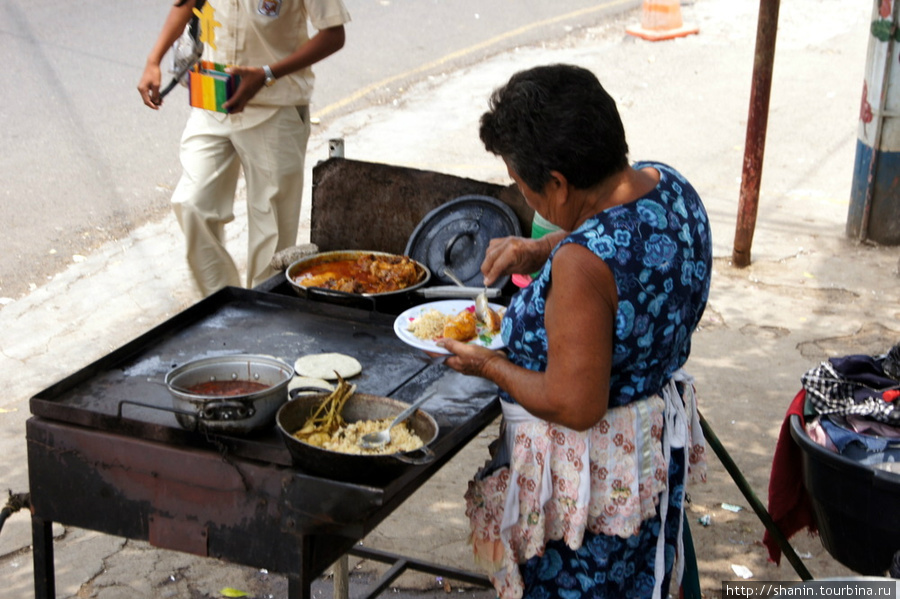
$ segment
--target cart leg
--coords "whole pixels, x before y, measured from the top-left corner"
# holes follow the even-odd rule
[[[55,580],[52,531],[52,523],[36,516],[32,516],[33,567],[35,599],[55,599]]]
[[[300,578],[290,576],[288,579],[288,599],[310,599],[311,596],[309,584],[304,584]]]
[[[312,553],[312,542],[309,536],[305,535],[300,538],[299,567],[299,576],[288,576],[288,599],[311,599],[311,587],[313,580],[310,575],[311,569],[310,560]]]
[[[334,572],[333,581],[333,599],[349,599],[349,562],[348,555],[344,554],[334,565],[333,572]]]

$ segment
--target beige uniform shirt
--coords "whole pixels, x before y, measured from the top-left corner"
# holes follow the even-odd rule
[[[309,40],[308,22],[317,30],[339,26],[350,21],[349,13],[341,0],[207,0],[206,4],[213,8],[214,36],[204,44],[203,59],[228,65],[261,67],[278,61],[292,53]],[[262,88],[248,104],[259,106],[296,106],[310,104],[314,81],[312,68],[305,68],[280,78],[273,86]]]

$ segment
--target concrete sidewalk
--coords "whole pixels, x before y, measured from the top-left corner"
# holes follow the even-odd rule
[[[648,43],[625,35],[625,27],[640,18],[639,11],[563,39],[494,56],[474,66],[425,81],[409,90],[397,105],[374,107],[340,118],[313,132],[307,166],[328,156],[327,140],[344,137],[348,158],[420,168],[503,184],[509,182],[501,161],[485,152],[477,137],[477,123],[491,91],[516,71],[539,64],[569,61],[592,69],[617,100],[629,139],[632,159],[654,159],[672,164],[689,178],[705,200],[714,226],[715,269],[710,303],[688,367],[698,381],[702,411],[764,504],[772,454],[785,410],[805,371],[829,356],[853,353],[881,354],[900,340],[897,266],[900,249],[857,244],[844,237],[871,10],[866,2],[798,0],[782,4],[759,212],[750,268],[736,269],[730,263],[738,201],[755,40],[757,3],[746,0],[697,0],[684,6],[684,19],[700,26],[699,35],[668,42]],[[183,261],[181,233],[171,216],[85,257],[27,296],[0,308],[1,360],[7,391],[0,400],[0,487],[23,493],[28,487],[24,428],[31,396],[198,301]],[[284,597],[285,579],[264,572],[152,548],[145,544],[76,529],[57,527],[57,596],[86,598],[217,597],[221,587],[234,587],[257,597]],[[465,569],[473,567],[466,545],[467,526],[462,498],[467,480],[483,460],[494,431],[489,429],[364,541],[366,545]],[[710,455],[710,483],[691,489],[690,517],[711,516],[710,527],[693,526],[704,593],[716,597],[721,581],[738,579],[732,566],[748,567],[755,580],[798,580],[789,564],[771,565],[760,542],[764,528],[718,461]],[[0,535],[0,597],[32,597],[30,521],[25,513],[12,515]],[[801,532],[791,542],[815,577],[853,576],[823,549],[819,540]],[[412,594],[444,593],[443,581],[410,572],[397,583]],[[238,255],[243,247],[245,214],[238,214],[228,239]],[[354,581],[382,568],[354,561]],[[744,506],[737,514],[721,508],[722,502]]]

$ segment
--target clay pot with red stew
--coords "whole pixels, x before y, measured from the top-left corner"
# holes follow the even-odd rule
[[[236,354],[195,360],[172,369],[167,375],[165,381],[173,400],[173,405],[179,425],[187,429],[233,434],[249,434],[273,426],[277,409],[288,400],[287,386],[294,374],[293,368],[286,363],[270,356],[250,354]]]

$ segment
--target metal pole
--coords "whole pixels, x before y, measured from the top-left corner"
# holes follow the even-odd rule
[[[760,5],[751,93],[737,221],[732,261],[736,267],[745,267],[750,264],[751,246],[757,216],[760,182],[763,162],[776,39],[780,0],[760,0]]]
[[[894,35],[891,35],[887,41],[887,47],[882,76],[882,84],[877,109],[875,113],[876,118],[875,125],[876,126],[872,149],[872,154],[867,176],[867,184],[862,216],[857,238],[860,242],[868,240],[868,231],[872,204],[874,196],[875,179],[881,152],[882,135],[884,126],[885,113],[887,109],[887,94],[892,63],[893,59]],[[898,3],[893,4],[892,18],[896,28]]]
[[[752,508],[772,537],[779,546],[785,556],[801,579],[805,581],[812,580],[812,576],[777,525],[765,507],[759,499],[740,470],[703,416],[699,414],[700,423],[706,440]]]
[[[343,138],[335,138],[329,140],[329,158],[345,158],[345,143]]]

